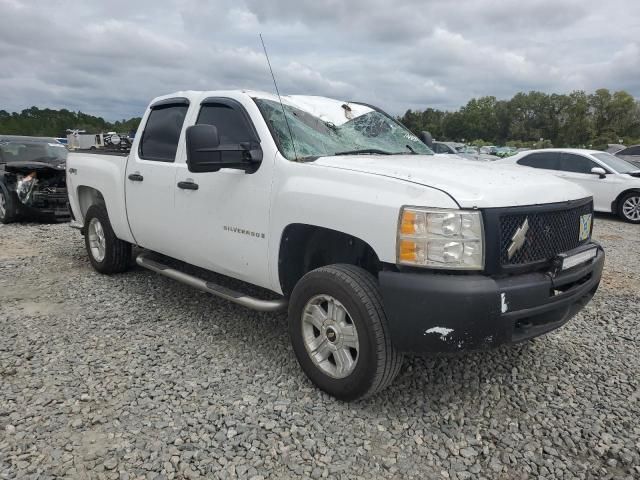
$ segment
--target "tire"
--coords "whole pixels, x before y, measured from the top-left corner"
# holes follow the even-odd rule
[[[289,308],[289,332],[294,351],[301,367],[310,380],[323,391],[341,400],[348,401],[367,397],[375,394],[389,385],[397,375],[402,365],[403,356],[392,345],[380,294],[375,277],[365,270],[352,265],[338,264],[312,270],[299,281],[292,292]],[[338,314],[331,315],[330,308]],[[310,351],[315,351],[314,361]]]
[[[640,224],[640,191],[632,191],[623,196],[618,203],[618,215],[625,221],[635,224]]]
[[[5,224],[9,224],[16,220],[17,214],[17,209],[14,195],[11,194],[4,184],[0,183],[0,223]]]
[[[121,240],[116,237],[111,226],[105,206],[99,205],[92,205],[88,210],[85,216],[85,244],[89,258],[95,270],[104,274],[121,273],[128,269],[130,264],[132,247],[130,243]],[[101,252],[100,246],[103,247]]]

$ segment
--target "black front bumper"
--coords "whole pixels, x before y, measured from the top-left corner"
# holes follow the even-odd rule
[[[20,215],[31,217],[43,217],[54,218],[59,221],[70,219],[70,211],[67,194],[65,189],[58,189],[58,192],[51,194],[36,192],[32,200],[27,204],[19,203],[18,207]]]
[[[378,276],[392,341],[397,348],[404,352],[451,352],[492,348],[507,343],[515,343],[541,335],[562,326],[588,303],[598,288],[603,268],[605,255],[601,247],[597,246],[597,256],[588,262],[557,274],[538,272],[495,278],[483,275],[457,275],[421,272],[417,273],[383,271]]]

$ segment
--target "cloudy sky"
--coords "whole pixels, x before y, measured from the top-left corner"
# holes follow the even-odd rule
[[[408,108],[456,109],[474,96],[491,95],[506,99],[518,91],[568,92],[575,89],[623,89],[640,98],[640,0],[355,0],[72,0],[0,0],[0,109],[15,111],[32,106],[76,109],[112,120],[140,115],[150,98],[177,90],[243,88],[274,90],[257,34],[264,35],[281,92],[325,95],[375,104],[398,115]]]

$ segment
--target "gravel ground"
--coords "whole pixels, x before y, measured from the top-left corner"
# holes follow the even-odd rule
[[[594,478],[640,478],[640,352],[638,336],[640,288],[640,228],[601,216],[596,223],[595,237],[604,244],[608,257],[602,286],[591,304],[564,328],[526,344],[488,352],[450,357],[407,358],[400,376],[390,388],[370,400],[352,404],[338,402],[315,389],[299,370],[288,341],[285,315],[254,313],[140,269],[107,278],[91,270],[80,234],[64,225],[0,224],[0,478],[254,478]]]

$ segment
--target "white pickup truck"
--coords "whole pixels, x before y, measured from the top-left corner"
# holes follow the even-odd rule
[[[390,116],[370,105],[310,96],[277,96],[253,91],[184,92],[155,98],[146,111],[128,157],[87,154],[70,154],[67,165],[67,182],[74,227],[82,228],[89,257],[96,270],[107,274],[125,271],[131,264],[132,244],[144,248],[136,259],[137,265],[261,312],[288,309],[290,339],[301,368],[318,387],[340,399],[350,400],[373,394],[388,385],[398,373],[404,353],[447,352],[489,348],[530,339],[563,325],[589,301],[599,285],[604,261],[604,250],[591,240],[593,201],[582,188],[543,172],[434,156],[430,149]],[[267,289],[275,298],[259,298],[215,284],[189,272],[193,266]]]

